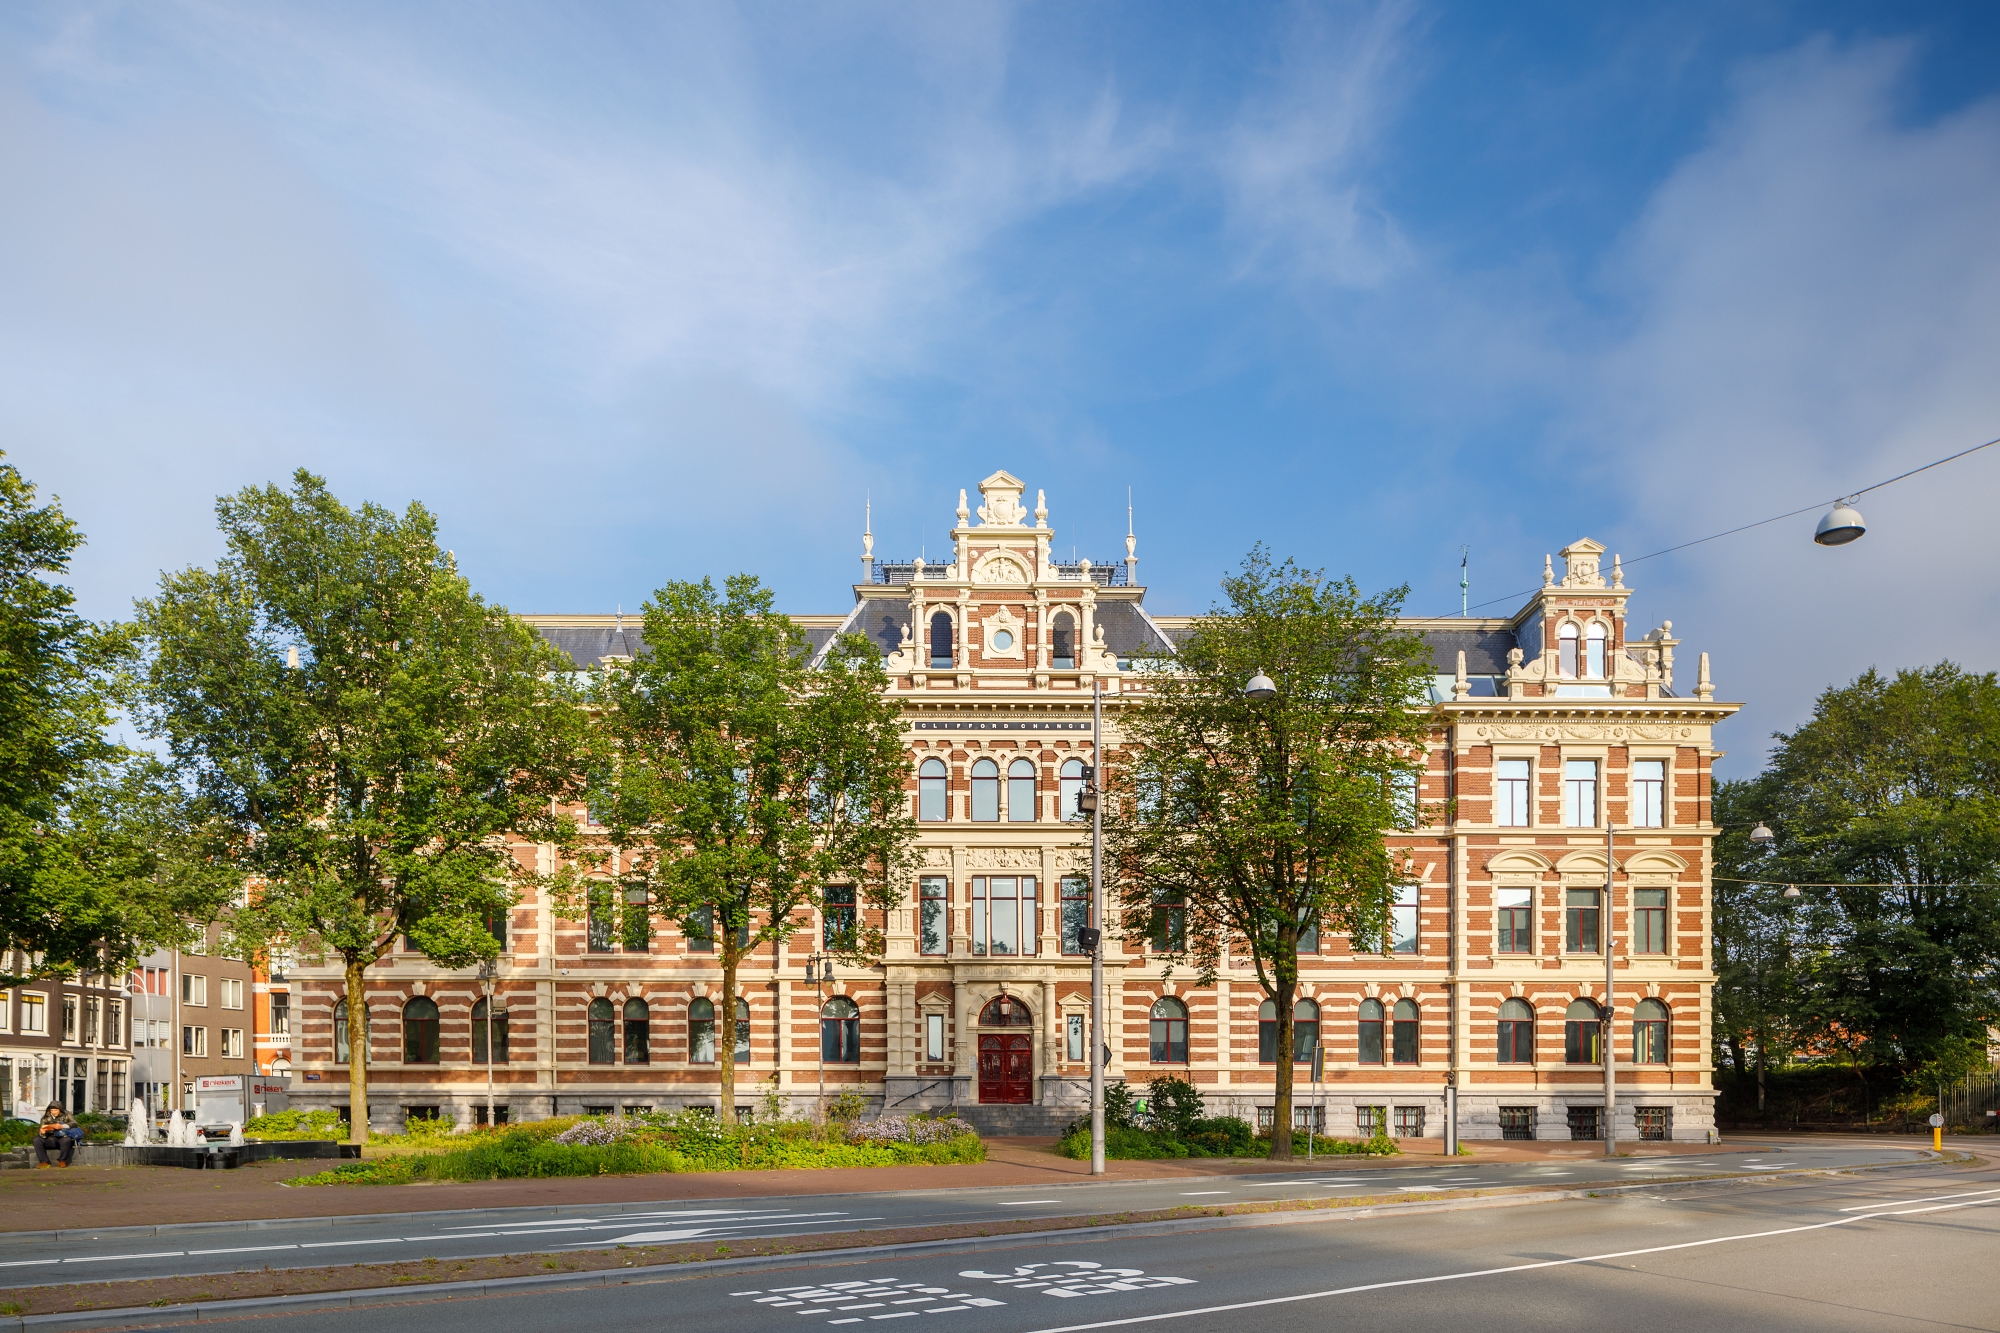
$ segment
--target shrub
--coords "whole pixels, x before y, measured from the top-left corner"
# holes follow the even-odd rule
[[[888,1117],[869,1123],[852,1126],[848,1133],[848,1141],[858,1143],[894,1143],[925,1144],[948,1143],[959,1137],[976,1133],[972,1126],[954,1116],[937,1118],[915,1117]]]
[[[35,1136],[36,1124],[24,1120],[8,1119],[0,1123],[0,1146],[11,1149],[26,1146],[32,1143]]]
[[[1202,1093],[1190,1082],[1179,1077],[1163,1076],[1153,1080],[1148,1090],[1148,1115],[1152,1129],[1184,1136],[1193,1132],[1198,1122],[1203,1119],[1204,1103]]]
[[[1179,1159],[1195,1155],[1187,1144],[1169,1135],[1125,1126],[1106,1124],[1106,1159],[1123,1160]],[[1075,1160],[1088,1160],[1091,1150],[1090,1134],[1087,1121],[1083,1128],[1069,1132],[1057,1146],[1057,1153]]]
[[[288,1110],[251,1118],[244,1126],[246,1136],[274,1140],[341,1139],[346,1136],[345,1122],[333,1110],[318,1110],[312,1111]]]
[[[1255,1134],[1249,1122],[1239,1117],[1227,1116],[1197,1119],[1182,1137],[1191,1150],[1198,1149],[1203,1155],[1232,1157],[1252,1155],[1255,1149]]]

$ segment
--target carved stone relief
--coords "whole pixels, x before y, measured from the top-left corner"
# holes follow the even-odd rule
[[[975,869],[1039,869],[1042,862],[1041,850],[1033,848],[973,848],[967,850],[965,857],[967,867]]]
[[[1671,741],[1690,738],[1694,733],[1694,727],[1669,724],[1623,723],[1610,726],[1592,723],[1551,722],[1547,723],[1500,723],[1482,724],[1473,728],[1474,734],[1481,738],[1508,740],[1581,740],[1628,739]]]

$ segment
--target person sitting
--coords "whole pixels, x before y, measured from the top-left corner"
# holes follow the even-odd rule
[[[60,1159],[54,1164],[62,1168],[70,1168],[77,1141],[81,1137],[75,1120],[57,1103],[50,1103],[41,1119],[35,1140],[35,1151],[38,1169],[50,1167],[49,1154],[53,1149]]]

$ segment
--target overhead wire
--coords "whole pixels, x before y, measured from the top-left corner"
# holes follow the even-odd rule
[[[2000,444],[2000,437],[1933,461],[1858,490],[1847,491],[1828,500],[1818,501],[1784,513],[1623,561],[1624,565],[1632,565],[1803,514],[1826,505],[1839,504],[1952,461]],[[1470,610],[1512,601],[1533,594],[1537,589],[1531,588],[1484,601],[1462,609],[1461,615]]]

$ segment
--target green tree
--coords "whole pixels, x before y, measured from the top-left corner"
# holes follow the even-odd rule
[[[1766,1073],[1774,1056],[1781,1067],[1808,1044],[1823,1044],[1828,1035],[1819,1025],[1807,984],[1820,948],[1815,922],[1808,919],[1796,900],[1783,897],[1782,885],[1757,882],[1758,875],[1771,875],[1770,852],[1749,842],[1749,831],[1769,816],[1765,782],[1740,780],[1716,783],[1713,799],[1713,820],[1721,830],[1713,844],[1717,875],[1713,892],[1714,965],[1717,978],[1713,995],[1713,1039],[1718,1061],[1726,1056],[1738,1085],[1755,1080],[1758,1110],[1765,1109]]]
[[[1869,1065],[1898,1072],[1957,1069],[2000,1015],[2000,683],[1947,662],[1886,677],[1874,671],[1822,694],[1808,723],[1779,735],[1767,772],[1729,797],[1745,819],[1764,817],[1778,838],[1770,855],[1756,858],[1729,840],[1718,847],[1718,872],[1732,879],[1809,884],[1789,905],[1765,889],[1763,918],[1780,915],[1789,950],[1780,970],[1783,989],[1759,1000],[1767,1009],[1788,1011],[1792,1029]],[[1765,947],[1772,925],[1741,915],[1718,923],[1718,943],[1739,959]]]
[[[414,503],[401,515],[372,504],[348,509],[315,476],[300,470],[291,490],[250,488],[217,503],[228,554],[214,566],[164,575],[159,593],[138,607],[146,650],[141,717],[166,745],[211,819],[228,828],[231,867],[252,887],[229,924],[246,956],[279,945],[303,957],[342,960],[351,1035],[351,1132],[366,1142],[369,1038],[364,974],[404,934],[436,963],[455,968],[498,955],[488,922],[538,877],[505,850],[504,834],[567,844],[574,830],[552,802],[571,792],[585,723],[558,655],[532,631],[474,594],[436,540],[433,516]]]
[[[908,890],[915,825],[906,808],[909,760],[900,722],[876,650],[859,635],[835,639],[816,659],[799,626],[773,609],[772,594],[749,575],[737,575],[719,593],[710,581],[669,583],[644,606],[644,656],[604,671],[596,690],[605,744],[592,775],[590,800],[619,856],[619,894],[598,908],[622,913],[626,930],[657,915],[672,919],[686,937],[710,939],[722,966],[719,1114],[727,1118],[734,1103],[737,973],[745,956],[811,925],[810,908],[824,914],[830,951],[855,963],[879,957],[883,940],[875,918],[901,904]],[[587,900],[589,885],[571,889]]]
[[[1395,623],[1404,588],[1366,599],[1352,582],[1274,562],[1260,546],[1223,585],[1226,600],[1200,621],[1171,657],[1145,663],[1144,688],[1124,704],[1119,718],[1126,744],[1104,825],[1127,937],[1145,935],[1166,958],[1192,960],[1204,985],[1214,980],[1225,951],[1249,950],[1259,983],[1277,1011],[1275,1158],[1291,1155],[1292,1042],[1299,952],[1324,933],[1345,934],[1359,952],[1385,949],[1394,888],[1409,879],[1405,861],[1386,844],[1385,830],[1415,826],[1414,793],[1434,712],[1423,701],[1432,670],[1424,642]],[[1277,684],[1275,698],[1246,698],[1245,683],[1261,670]]]
[[[35,488],[12,465],[0,464],[0,941],[9,946],[0,960],[0,987],[81,970],[118,972],[155,944],[179,942],[188,932],[187,916],[203,916],[216,906],[216,884],[202,879],[197,864],[169,856],[186,825],[176,812],[181,795],[162,770],[106,738],[120,670],[130,657],[130,631],[92,623],[75,612],[72,590],[50,577],[64,573],[83,536],[57,504],[37,505]]]

